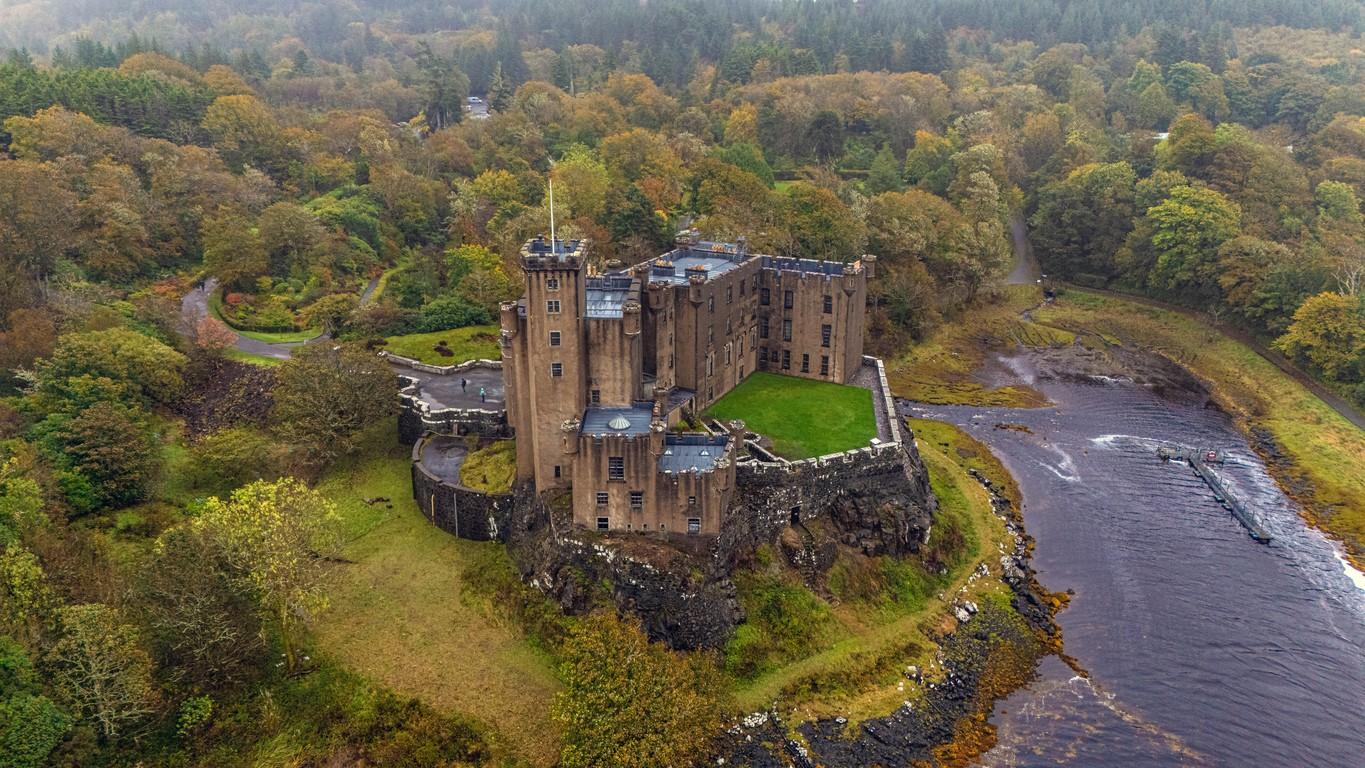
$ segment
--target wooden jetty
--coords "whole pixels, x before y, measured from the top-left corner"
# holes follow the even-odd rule
[[[1212,490],[1216,501],[1229,511],[1257,542],[1268,544],[1273,540],[1271,534],[1264,530],[1256,518],[1236,497],[1229,493],[1220,479],[1211,471],[1209,464],[1223,464],[1224,456],[1219,450],[1203,448],[1193,449],[1183,446],[1164,446],[1157,449],[1157,455],[1164,461],[1178,460],[1186,462],[1192,469]]]

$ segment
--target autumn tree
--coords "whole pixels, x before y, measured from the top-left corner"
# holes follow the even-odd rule
[[[609,765],[621,768],[655,768],[659,766],[686,766],[700,764],[719,725],[723,694],[712,659],[700,653],[690,658],[650,642],[635,620],[623,620],[606,611],[587,618],[575,627],[565,645],[562,671],[565,688],[555,699],[554,718],[565,728],[561,764],[567,768],[584,768]]]
[[[310,462],[321,465],[354,449],[362,432],[396,412],[395,375],[383,361],[363,348],[350,345],[313,344],[297,348],[293,356],[278,368],[273,419],[281,436],[301,448]]]
[[[60,637],[47,654],[46,666],[50,671],[53,686],[76,713],[96,726],[104,739],[113,740],[139,725],[155,713],[159,705],[159,695],[152,678],[153,665],[149,654],[141,647],[136,630],[122,619],[115,609],[98,603],[64,607],[59,614]]]
[[[123,328],[110,329],[67,334],[59,337],[51,355],[36,364],[36,393],[57,400],[68,398],[73,380],[83,378],[102,378],[126,387],[137,403],[169,403],[179,397],[183,384],[182,374],[185,363],[183,355],[151,337]]]
[[[861,255],[865,239],[864,227],[853,212],[833,192],[804,182],[798,182],[789,187],[783,209],[783,217],[791,240],[790,253],[804,258],[821,259],[849,262]]]
[[[1293,320],[1285,334],[1276,341],[1276,346],[1292,358],[1307,362],[1330,379],[1342,382],[1359,382],[1365,373],[1365,308],[1360,297],[1328,292],[1309,297],[1294,313]]]
[[[126,407],[116,403],[100,402],[77,413],[61,427],[57,437],[62,446],[65,463],[90,482],[103,505],[114,508],[126,506],[145,499],[161,470],[160,454],[148,427]]]
[[[267,274],[270,262],[260,237],[260,232],[241,210],[220,209],[205,221],[202,233],[205,269],[226,287],[242,285],[255,277]]]
[[[1110,277],[1118,272],[1113,258],[1131,230],[1134,213],[1135,173],[1126,162],[1109,164],[1091,164],[1074,169],[1064,178],[1048,183],[1038,192],[1035,211],[1030,220],[1032,239],[1046,270],[1067,275],[1088,274]]]
[[[1146,212],[1152,226],[1151,245],[1156,255],[1156,261],[1148,278],[1149,284],[1160,290],[1192,300],[1215,301],[1219,296],[1217,256],[1219,246],[1239,233],[1240,209],[1217,191],[1187,186],[1173,189],[1169,198]]]
[[[25,649],[9,638],[0,634],[0,768],[39,768],[47,764],[47,758],[66,736],[71,724],[71,719],[43,694],[39,678]]]
[[[146,629],[148,640],[160,668],[194,690],[215,691],[250,677],[260,665],[264,652],[259,615],[253,593],[236,575],[216,541],[195,525],[180,525],[163,533],[138,569],[129,595],[137,617]]]
[[[324,586],[328,559],[339,552],[339,520],[332,502],[294,478],[274,482],[258,481],[234,491],[229,499],[210,498],[190,524],[210,541],[238,579],[255,595],[261,610],[277,630],[288,671],[298,669],[301,632],[311,617],[328,606]]]

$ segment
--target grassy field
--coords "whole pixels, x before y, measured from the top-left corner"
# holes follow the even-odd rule
[[[949,424],[915,421],[911,426],[921,435],[918,444],[940,504],[934,538],[943,545],[947,575],[930,574],[919,559],[863,558],[842,559],[831,573],[830,588],[841,598],[830,604],[806,590],[804,596],[792,594],[805,588],[760,574],[757,596],[795,607],[794,617],[814,617],[803,656],[785,659],[752,679],[734,681],[735,701],[742,711],[754,711],[779,699],[797,710],[796,720],[843,714],[852,720],[883,715],[919,694],[902,684],[906,664],[928,665],[939,636],[952,625],[946,609],[961,587],[968,584],[965,598],[978,601],[1001,598],[1007,590],[998,579],[977,579],[969,584],[968,578],[981,562],[996,563],[999,545],[1013,546],[1003,523],[992,511],[985,490],[964,471],[967,466],[980,466],[992,479],[1009,477],[984,448]],[[750,611],[755,593],[754,576],[740,582],[742,600]],[[851,583],[874,581],[877,588],[861,592]],[[932,441],[923,438],[931,424],[934,431]]]
[[[462,541],[430,525],[411,498],[409,450],[398,444],[391,429],[383,429],[369,450],[343,463],[324,478],[318,488],[336,502],[344,520],[349,541],[331,591],[331,608],[318,621],[315,631],[320,648],[346,666],[402,694],[418,697],[443,711],[463,713],[492,724],[520,755],[536,766],[550,766],[558,756],[558,737],[549,718],[549,707],[559,684],[549,659],[488,601],[471,594],[462,574],[469,568],[501,563],[508,557],[500,544]],[[366,499],[388,499],[371,505]]]
[[[1262,429],[1268,431],[1293,466],[1271,466],[1283,486],[1304,506],[1308,519],[1342,542],[1357,567],[1365,567],[1365,434],[1299,384],[1244,345],[1184,314],[1069,288],[1054,304],[1034,312],[1036,321],[1063,328],[1080,329],[1157,351],[1190,370],[1211,388],[1219,405],[1233,416],[1243,430]]]
[[[498,339],[499,330],[496,325],[472,326],[453,330],[388,337],[385,349],[390,353],[416,359],[432,365],[452,365],[474,359],[499,359],[501,354]],[[446,347],[452,354],[444,355],[437,351],[437,346],[442,341],[446,342]]]
[[[768,373],[755,373],[709,408],[704,416],[724,420],[743,419],[749,429],[772,438],[775,452],[789,459],[798,459],[838,452],[867,445],[877,432],[870,390]]]
[[[932,404],[965,404],[1008,407],[1038,407],[1047,403],[1040,393],[1025,386],[990,387],[979,372],[991,351],[1001,351],[1018,344],[1037,346],[1072,343],[1075,335],[1020,319],[1021,313],[1041,302],[1041,293],[1036,286],[1007,286],[997,298],[982,300],[980,304],[964,311],[964,316],[935,328],[925,340],[911,346],[906,352],[885,361],[888,381],[897,396]]]

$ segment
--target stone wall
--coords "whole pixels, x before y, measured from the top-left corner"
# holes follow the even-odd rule
[[[425,517],[436,526],[460,538],[481,541],[505,541],[514,503],[513,494],[487,494],[438,478],[423,467],[420,460],[427,441],[421,439],[413,447],[411,468],[414,499]]]
[[[420,398],[420,382],[417,378],[398,374],[400,390],[399,435],[400,442],[405,445],[413,445],[427,432],[454,436],[473,435],[483,438],[493,439],[511,437],[511,432],[505,411],[476,408],[462,409],[457,408],[435,409]],[[502,369],[502,361],[481,359],[450,366],[435,366],[381,351],[380,355],[391,362],[423,372],[438,375],[453,375],[477,368]]]

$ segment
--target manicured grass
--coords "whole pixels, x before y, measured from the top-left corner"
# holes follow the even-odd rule
[[[475,359],[500,359],[501,353],[498,339],[499,327],[492,325],[482,325],[443,331],[388,337],[384,349],[393,354],[416,359],[422,362],[434,365],[452,365]],[[437,344],[445,340],[447,349],[454,354],[444,355],[437,351]]]
[[[1004,523],[992,511],[986,491],[964,471],[969,464],[960,453],[986,449],[952,426],[940,423],[938,435],[948,441],[948,446],[918,441],[939,506],[930,547],[914,558],[871,558],[843,553],[831,572],[828,586],[841,600],[831,606],[801,585],[767,576],[738,578],[739,596],[747,610],[776,607],[797,606],[796,625],[810,620],[810,628],[765,620],[758,629],[779,636],[767,642],[776,651],[757,676],[732,682],[736,703],[742,711],[753,711],[777,701],[796,710],[793,722],[824,716],[844,715],[853,720],[883,715],[921,694],[914,686],[902,686],[905,665],[916,664],[927,670],[940,632],[952,623],[946,612],[958,589],[966,585],[965,598],[979,603],[1006,595],[1008,590],[997,578],[967,579],[983,561],[997,573],[999,546],[1013,547]],[[949,571],[941,576],[925,568],[924,558],[938,555]],[[738,638],[727,647],[728,661],[743,649],[736,642],[756,643],[759,638]],[[919,431],[932,422],[917,422],[912,427]]]
[[[1209,385],[1219,405],[1231,414],[1242,430],[1264,429],[1272,435],[1292,466],[1270,466],[1274,475],[1305,509],[1307,519],[1341,541],[1357,567],[1365,567],[1365,434],[1293,379],[1247,347],[1191,316],[1114,297],[1069,288],[1055,303],[1034,312],[1035,319],[1061,327],[1080,329],[1159,352],[1185,367]]]
[[[704,416],[724,420],[742,419],[749,429],[771,438],[775,452],[789,459],[799,459],[828,454],[865,446],[878,435],[871,391],[861,388],[767,373],[755,373],[709,408]]]
[[[515,478],[516,470],[516,446],[514,440],[500,440],[491,443],[467,455],[460,469],[460,480],[466,487],[486,493],[497,494],[510,492]]]
[[[254,354],[233,348],[229,348],[223,352],[226,358],[241,362],[268,367],[278,366],[285,361],[277,358],[272,358]]]
[[[549,708],[559,684],[548,658],[488,601],[472,594],[464,576],[469,567],[508,559],[502,544],[463,541],[432,526],[411,498],[409,450],[398,444],[392,427],[384,427],[368,450],[330,470],[317,487],[337,504],[347,532],[346,563],[339,565],[330,592],[331,608],[319,618],[315,631],[318,645],[334,659],[402,694],[413,695],[441,710],[474,716],[497,728],[523,758],[538,766],[549,766],[558,756],[558,735],[550,719]],[[366,499],[388,499],[370,505]]]

